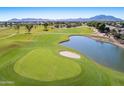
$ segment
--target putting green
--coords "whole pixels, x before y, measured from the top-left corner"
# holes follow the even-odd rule
[[[47,48],[37,48],[39,49],[35,49],[30,52],[21,59],[15,63],[14,68],[14,69],[18,74],[23,76],[29,78],[42,81],[50,81],[66,79],[70,78],[75,77],[80,74],[81,70],[80,65],[72,60],[73,59],[64,58],[56,54],[51,50]]]

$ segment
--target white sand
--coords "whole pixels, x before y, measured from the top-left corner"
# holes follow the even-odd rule
[[[66,57],[78,59],[80,58],[80,55],[69,51],[61,51],[59,54]]]

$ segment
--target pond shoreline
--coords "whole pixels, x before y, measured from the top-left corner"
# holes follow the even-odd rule
[[[58,43],[60,44],[64,42],[66,42],[70,40],[69,38],[72,36],[84,36],[90,38],[94,40],[103,42],[112,44],[122,48],[124,48],[124,45],[119,43],[118,41],[113,38],[112,37],[112,36],[109,38],[105,36],[101,36],[101,34],[99,35],[100,34],[93,35],[95,34],[87,35],[80,34],[77,34],[73,35],[68,35],[68,38]]]
[[[95,32],[89,36],[88,37],[92,39],[104,42],[112,44],[122,48],[124,48],[124,44],[121,44],[120,42],[113,38],[113,36],[108,37],[104,35],[106,34],[98,32],[98,30],[96,28],[92,27],[90,28]]]
[[[87,36],[83,35],[71,35],[67,37],[69,38],[67,40],[67,38],[63,41],[60,43],[66,42],[70,42],[72,43],[67,43],[63,44],[64,46],[77,50],[75,51],[79,51],[79,54],[85,55],[88,59],[90,59],[99,64],[101,64],[105,66],[106,67],[111,68],[116,71],[121,72],[123,72],[124,70],[123,68],[116,68],[114,64],[112,63],[116,63],[121,62],[119,63],[123,62],[121,60],[124,58],[120,58],[120,52],[118,52],[123,50],[124,52],[123,48],[119,47],[112,42],[109,41],[108,38],[104,37],[103,36],[101,40],[101,37],[96,37],[91,35]],[[111,56],[111,53],[108,51],[112,51],[113,56],[112,54]],[[114,62],[113,60],[112,56],[113,58],[114,56]],[[78,43],[75,42],[78,41]],[[116,65],[119,66],[119,64]],[[121,67],[123,65],[122,63]],[[90,42],[91,40],[91,44]],[[106,55],[107,53],[107,57]],[[77,38],[79,39],[76,39]],[[77,41],[74,41],[75,40]],[[109,66],[110,65],[112,66]]]
[[[109,38],[105,36],[97,35],[98,36],[94,35],[90,35],[92,36],[87,36],[90,38],[94,40],[96,40],[108,43],[115,45],[119,47],[124,48],[124,45],[119,43],[119,42],[112,37],[112,36]]]

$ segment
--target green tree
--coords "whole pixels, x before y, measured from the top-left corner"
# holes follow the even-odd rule
[[[13,26],[12,22],[9,23],[10,28],[14,27]]]
[[[59,28],[59,24],[55,24],[54,26],[55,28]]]
[[[104,33],[105,28],[105,24],[103,23],[101,23],[98,28],[99,32]]]
[[[114,29],[113,28],[110,32],[113,36],[117,34],[117,31]]]
[[[8,27],[8,23],[6,21],[4,24],[5,27]]]
[[[48,23],[44,23],[43,25],[44,27],[44,31],[48,31]]]
[[[26,24],[25,26],[28,31],[28,33],[30,33],[32,28],[33,28],[33,24]]]
[[[120,24],[123,28],[124,26],[124,22],[121,22]]]
[[[98,30],[101,23],[100,22],[96,22],[95,25],[95,26]]]
[[[104,34],[108,36],[110,34],[110,30],[109,27],[105,27],[104,33],[106,33]]]
[[[17,31],[18,34],[20,29],[20,24],[17,24],[16,23],[15,28]]]

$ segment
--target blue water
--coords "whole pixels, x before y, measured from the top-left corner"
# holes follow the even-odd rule
[[[87,37],[81,36],[71,36],[69,41],[68,41],[61,43],[61,45],[69,47],[79,51],[81,51],[79,52],[85,55],[91,59],[97,62],[98,63],[111,68],[119,71],[124,72],[124,49],[112,44],[99,41],[94,40]]]

